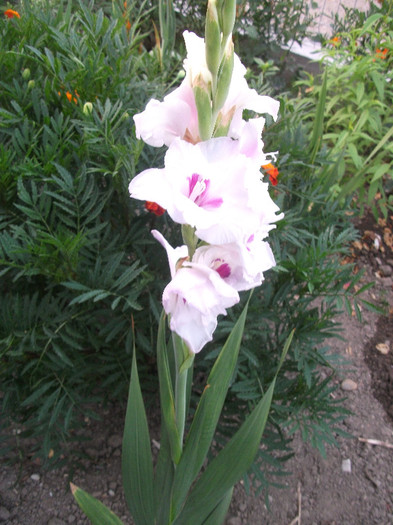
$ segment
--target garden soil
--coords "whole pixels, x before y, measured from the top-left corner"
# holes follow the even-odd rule
[[[341,425],[342,429],[353,437],[347,438],[337,437],[339,447],[328,447],[325,459],[299,436],[295,436],[292,446],[296,454],[284,465],[291,474],[279,480],[284,487],[269,490],[268,507],[264,495],[247,495],[241,483],[236,487],[226,523],[230,525],[393,525],[393,288],[393,248],[392,221],[376,223],[370,215],[359,226],[361,238],[352,245],[352,255],[358,269],[365,269],[364,283],[375,280],[375,286],[366,292],[366,299],[385,305],[389,315],[381,316],[364,309],[361,323],[354,316],[341,315],[336,321],[342,324],[345,341],[333,340],[332,349],[348,359],[349,364],[342,369],[336,380],[337,389],[332,395],[346,398],[345,405],[352,413]],[[2,464],[0,472],[0,522],[12,525],[80,525],[88,523],[74,502],[68,487],[67,473],[63,471],[44,472],[38,464],[27,460],[16,466]],[[122,431],[124,412],[123,407],[112,406],[101,409],[102,421],[89,421],[84,435],[92,439],[85,444],[85,450],[92,459],[86,464],[87,470],[76,471],[74,482],[104,502],[127,524],[133,524],[127,514],[122,492],[120,466]],[[156,452],[159,445],[159,420],[153,415],[150,419],[153,437],[152,448]]]

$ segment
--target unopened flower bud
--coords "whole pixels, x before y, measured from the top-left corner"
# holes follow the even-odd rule
[[[227,44],[224,56],[219,69],[216,92],[214,98],[214,106],[215,112],[222,108],[226,100],[229,90],[231,82],[233,69],[234,65],[234,46],[232,40],[229,40]]]
[[[232,32],[234,26],[236,15],[236,0],[225,0],[222,2],[221,15],[221,27],[223,34],[224,41]]]
[[[24,80],[28,80],[30,77],[30,70],[29,68],[25,68],[22,73],[22,77]]]
[[[86,102],[83,106],[83,113],[88,116],[89,115],[92,113],[93,109],[93,104],[90,102]]]
[[[213,77],[217,75],[220,59],[221,35],[216,4],[216,0],[209,0],[208,4],[205,29],[206,63]]]
[[[202,75],[199,75],[195,80],[193,90],[198,114],[199,134],[202,141],[211,138],[212,111],[210,91],[204,80]]]
[[[180,81],[181,80],[185,77],[185,72],[182,68],[181,71],[180,69],[176,76],[176,80]]]
[[[34,80],[30,80],[27,85],[27,87],[29,90],[34,88],[35,86],[35,82]]]

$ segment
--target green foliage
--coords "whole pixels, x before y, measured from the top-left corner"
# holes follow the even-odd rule
[[[292,99],[282,96],[280,120],[264,131],[265,151],[279,149],[278,165],[279,171],[278,184],[272,191],[285,216],[268,236],[278,265],[265,275],[265,281],[252,295],[239,358],[219,429],[218,447],[222,447],[232,435],[239,420],[243,420],[265,392],[274,375],[279,357],[277,351],[295,329],[291,345],[276,382],[268,424],[257,460],[250,471],[251,479],[260,490],[277,481],[277,476],[284,475],[284,462],[291,454],[290,441],[292,433],[298,431],[323,453],[327,444],[336,444],[336,435],[342,433],[338,425],[347,414],[344,404],[331,396],[336,370],[342,363],[342,359],[330,350],[327,340],[340,336],[340,327],[335,321],[336,314],[345,309],[360,316],[361,306],[368,306],[362,300],[362,293],[367,286],[360,286],[361,274],[354,275],[352,266],[343,263],[350,243],[357,237],[347,212],[348,208],[329,198],[323,190],[322,178],[325,168],[331,164],[330,151],[321,140],[320,116],[325,111],[322,101],[314,111],[314,121],[303,118],[310,110],[310,101],[301,99]],[[215,335],[215,341],[196,364],[207,373],[217,353],[217,347],[231,329],[239,313],[235,308],[220,322]]]
[[[35,452],[52,465],[61,463],[68,446],[67,459],[72,459],[75,431],[83,422],[83,416],[92,415],[89,407],[109,396],[124,395],[127,385],[133,338],[130,319],[133,314],[137,323],[145,328],[139,344],[147,353],[152,349],[151,320],[142,310],[144,304],[157,302],[158,292],[151,297],[153,276],[145,267],[151,256],[151,242],[145,240],[150,218],[136,210],[128,195],[128,183],[135,173],[137,161],[150,162],[132,133],[132,115],[143,108],[148,97],[164,88],[154,79],[159,67],[156,58],[143,50],[139,27],[145,4],[131,3],[130,26],[126,27],[122,3],[94,11],[83,3],[58,4],[47,10],[25,1],[19,8],[21,19],[0,19],[0,66],[2,70],[0,96],[0,277],[0,373],[3,427],[18,422],[18,438],[36,437]]]
[[[331,150],[332,163],[323,172],[324,190],[328,191],[331,199],[344,199],[356,193],[357,201],[361,208],[367,205],[372,207],[375,216],[382,213],[386,217],[393,204],[392,152],[393,116],[391,105],[393,94],[393,87],[388,79],[392,71],[393,59],[393,17],[387,6],[383,12],[374,6],[368,17],[360,16],[355,27],[337,33],[335,38],[326,43],[324,64],[327,75],[327,88],[325,118],[323,126],[323,138],[326,144]],[[304,96],[315,101],[321,93],[321,78],[315,78],[310,75],[307,79],[299,82],[298,86],[305,89]],[[311,107],[305,118],[313,119],[313,111]]]
[[[109,396],[126,396],[134,340],[130,316],[135,318],[140,380],[146,390],[158,389],[150,366],[159,318],[159,298],[169,274],[165,255],[147,235],[158,219],[160,230],[177,246],[180,242],[164,218],[152,218],[128,196],[128,182],[140,169],[159,164],[163,152],[145,148],[134,138],[132,115],[143,109],[149,97],[161,98],[175,82],[169,66],[163,72],[156,54],[145,50],[153,47],[151,35],[144,35],[142,28],[152,33],[151,4],[134,1],[124,10],[123,2],[88,5],[84,2],[57,3],[46,10],[24,1],[20,19],[0,19],[0,294],[0,383],[3,423],[15,425],[18,439],[35,438],[34,452],[54,466],[72,457],[84,416],[95,416],[91,408]],[[370,200],[379,192],[385,199],[388,178],[380,166],[391,167],[390,112],[391,85],[383,80],[391,63],[391,28],[381,33],[379,25],[390,15],[384,13],[364,34],[348,32],[348,42],[331,50],[332,55],[350,48],[349,61],[327,69],[325,105],[322,98],[324,84],[311,78],[302,85],[314,88],[299,99],[282,96],[280,122],[268,125],[264,133],[265,151],[279,151],[279,185],[271,191],[286,216],[269,235],[278,265],[251,298],[245,332],[219,428],[218,449],[234,435],[234,429],[258,403],[274,378],[283,344],[295,328],[292,344],[277,381],[263,446],[251,471],[262,489],[271,481],[270,471],[283,472],[282,461],[291,454],[287,436],[298,430],[323,452],[325,443],[334,443],[338,423],[347,411],[331,398],[331,381],[340,360],[327,349],[326,340],[340,335],[333,316],[343,308],[360,315],[362,289],[350,266],[341,264],[348,245],[356,236],[347,214],[352,190],[365,199],[366,185]],[[307,5],[303,1],[282,3],[248,3],[249,11],[237,22],[266,45],[274,32],[280,42],[303,35],[304,28],[291,24]],[[208,377],[219,349],[238,319],[239,309],[234,309],[220,323],[213,343],[196,359],[197,377]],[[196,29],[203,3],[174,2],[178,28]],[[257,59],[259,74],[252,79],[254,87],[264,94],[273,93],[267,82],[277,67]],[[376,46],[390,47],[386,59],[376,60]],[[164,432],[160,449],[170,451],[170,439]],[[167,470],[161,454],[156,475]],[[365,40],[360,53],[354,34]],[[154,497],[165,507],[170,498]]]

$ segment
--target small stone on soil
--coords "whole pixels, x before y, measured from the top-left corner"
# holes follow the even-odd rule
[[[341,384],[341,389],[345,391],[351,391],[356,390],[358,386],[356,382],[351,379],[347,378],[348,379],[344,379]]]
[[[342,462],[342,472],[349,473],[351,473],[351,460],[349,459],[344,459]]]
[[[226,523],[226,525],[242,525],[242,521],[240,517],[231,517]]]
[[[389,344],[385,343],[380,343],[376,345],[376,348],[380,353],[385,355],[389,353]]]
[[[391,266],[387,264],[382,264],[379,269],[382,275],[382,276],[387,277],[391,276],[393,272],[393,270]]]
[[[66,525],[66,523],[62,520],[56,517],[53,517],[52,519],[51,517],[47,523],[47,525]]]

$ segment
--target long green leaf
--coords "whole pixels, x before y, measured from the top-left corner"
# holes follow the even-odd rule
[[[275,383],[275,378],[268,390],[238,431],[225,447],[211,462],[196,483],[182,511],[172,525],[184,525],[189,524],[202,525],[214,509],[217,504],[251,466],[258,450],[269,411]]]
[[[176,424],[176,420],[174,396],[168,360],[165,331],[165,313],[163,312],[160,319],[157,341],[157,361],[159,380],[162,421],[169,440],[172,460],[178,464],[181,454],[181,444],[178,429]]]
[[[109,509],[101,502],[89,494],[70,482],[71,491],[75,499],[80,507],[92,523],[94,525],[124,525],[122,521]]]
[[[248,303],[247,303],[221,351],[208,377],[206,386],[199,402],[184,448],[180,461],[176,469],[173,494],[172,515],[174,516],[178,513],[190,487],[201,468],[209,450],[232,376],[236,365],[247,313]]]
[[[309,147],[311,153],[310,158],[310,163],[313,163],[320,148],[321,143],[323,134],[323,125],[326,102],[327,82],[327,68],[324,74],[321,90],[318,101],[315,117],[312,135]]]
[[[219,525],[224,522],[224,520],[228,511],[229,506],[231,502],[233,491],[233,486],[224,496],[213,511],[203,523],[203,525]]]
[[[171,453],[169,441],[165,427],[163,426],[161,430],[161,436],[160,449],[157,462],[156,473],[154,481],[155,498],[156,506],[156,525],[168,525],[169,522],[171,497],[174,474],[174,464],[171,457]]]
[[[122,462],[122,473],[125,498],[136,525],[152,525],[154,518],[153,468],[148,427],[146,415],[139,380],[134,347],[131,376],[123,439]]]
[[[188,524],[201,525],[207,520],[216,507],[218,501],[225,497],[227,493],[239,480],[252,464],[258,450],[269,412],[277,375],[284,361],[295,331],[292,331],[284,345],[276,374],[268,390],[235,435],[209,464],[196,483],[181,512],[174,521],[172,525],[184,525]]]

